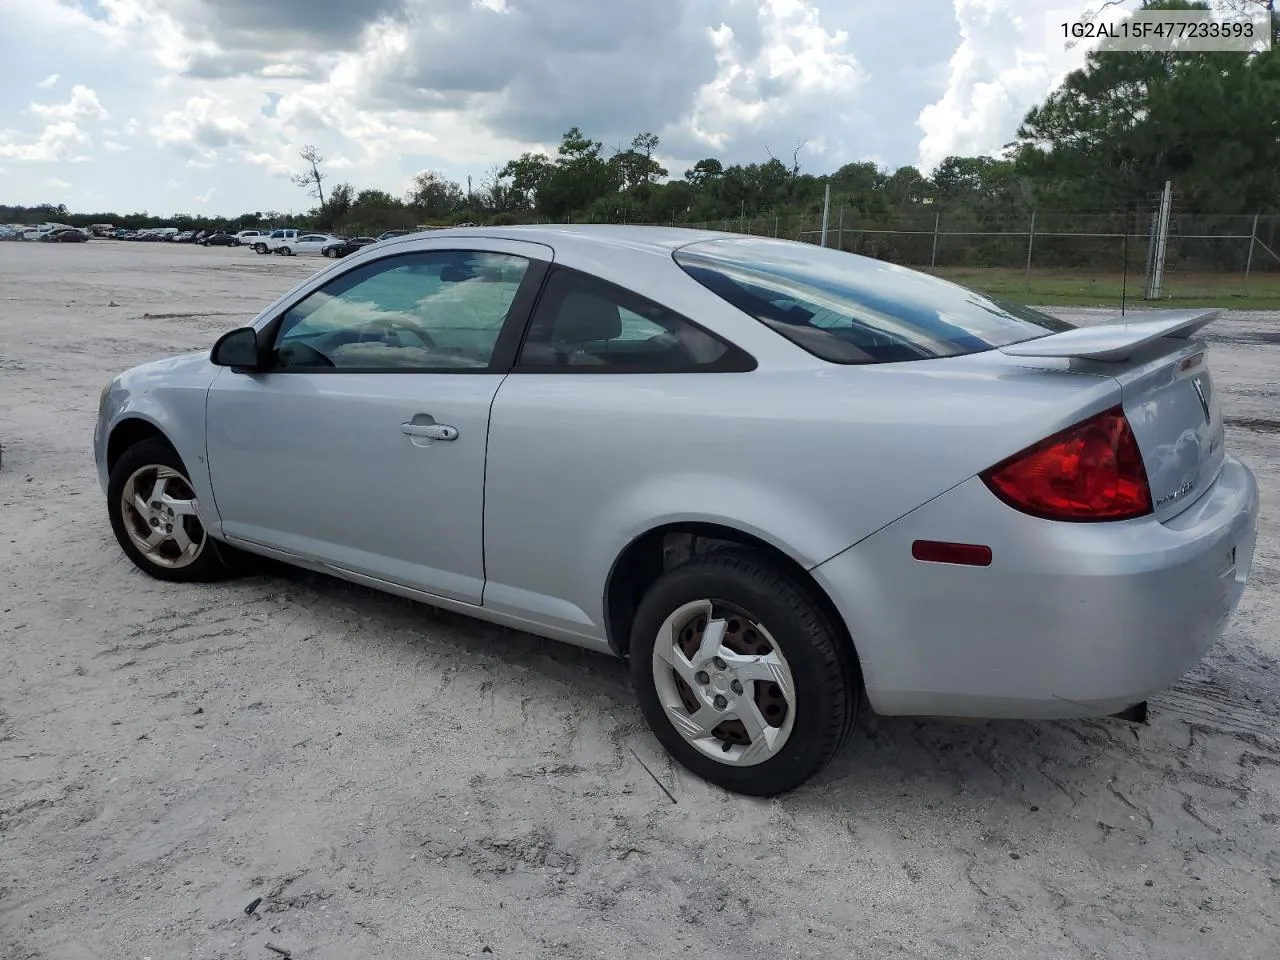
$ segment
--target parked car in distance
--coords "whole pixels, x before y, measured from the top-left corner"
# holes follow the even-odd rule
[[[301,232],[296,229],[285,228],[274,230],[267,234],[255,238],[252,242],[253,249],[259,254],[274,253],[280,246],[296,241]]]
[[[301,233],[292,240],[286,239],[275,247],[274,252],[285,256],[302,255],[313,255],[320,254],[325,247],[342,239],[330,234]]]
[[[261,231],[255,230],[242,230],[235,233],[235,235],[242,245],[251,245],[257,240],[265,236]]]
[[[48,234],[57,230],[72,229],[71,225],[53,222],[46,222],[34,227],[26,228],[22,235],[24,240],[39,240],[43,238]]]
[[[414,231],[406,230],[390,230],[379,235],[376,239],[377,242],[380,242],[405,236],[410,234]]]
[[[45,234],[40,238],[43,242],[73,242],[78,243],[83,242],[87,242],[89,238],[83,231],[75,228],[62,228],[64,229],[55,230]]]
[[[222,233],[214,233],[200,240],[201,244],[205,246],[241,246],[238,236],[232,234]]]
[[[357,237],[337,240],[321,248],[322,255],[328,258],[342,258],[364,247],[377,242],[376,238],[368,237]]]
[[[103,389],[93,446],[115,538],[138,568],[167,581],[222,577],[236,549],[265,555],[473,616],[627,658],[643,716],[676,761],[724,789],[777,795],[813,777],[847,740],[864,701],[881,714],[1043,719],[1113,715],[1129,718],[1203,658],[1238,605],[1252,565],[1260,501],[1251,470],[1225,452],[1223,416],[1200,332],[1218,311],[1149,311],[1082,327],[916,271],[814,244],[671,228],[573,225],[441,231],[372,245],[306,280],[206,351],[154,362],[121,374]]]

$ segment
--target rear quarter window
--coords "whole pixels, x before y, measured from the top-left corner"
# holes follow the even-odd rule
[[[700,241],[677,250],[673,256],[679,266],[703,286],[815,356],[834,363],[857,364],[910,361],[975,353],[1069,329],[1074,325],[1027,307],[1009,303],[918,271],[840,251],[808,244],[760,238]]]

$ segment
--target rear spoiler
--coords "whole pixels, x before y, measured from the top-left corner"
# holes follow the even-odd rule
[[[1143,311],[1135,321],[1125,317],[1117,317],[1103,322],[1004,346],[998,349],[1004,354],[1017,357],[1061,358],[1080,358],[1107,361],[1124,361],[1143,346],[1162,338],[1188,339],[1219,317],[1220,309],[1203,310],[1161,310]]]

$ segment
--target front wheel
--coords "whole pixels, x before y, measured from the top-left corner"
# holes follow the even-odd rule
[[[852,648],[825,610],[791,574],[763,555],[733,548],[697,558],[661,576],[642,599],[633,622],[630,651],[631,672],[641,709],[654,734],[679,763],[709,781],[734,792],[765,797],[797,788],[827,765],[850,736],[861,700],[861,680]]]
[[[157,579],[184,582],[210,581],[223,578],[228,572],[200,519],[196,495],[180,457],[170,444],[158,437],[139,442],[125,451],[111,472],[108,484],[108,507],[110,522],[120,546],[137,567]]]
[[[292,256],[293,254],[292,250],[288,246],[284,246],[278,249],[278,253],[284,256]]]
[[[254,251],[258,254],[263,254],[267,253],[267,248],[265,244],[261,243],[256,243],[253,247]]]

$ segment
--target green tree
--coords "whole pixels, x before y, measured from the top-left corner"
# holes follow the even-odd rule
[[[538,194],[552,174],[554,166],[546,154],[526,152],[516,159],[508,162],[498,173],[499,180],[510,180],[510,188],[514,197],[519,199],[519,206],[533,210],[537,205]]]
[[[465,204],[466,198],[459,184],[445,178],[437,172],[428,170],[417,173],[405,200],[418,215],[429,220],[445,220]]]
[[[1188,212],[1251,212],[1274,203],[1280,183],[1280,143],[1273,121],[1280,113],[1280,62],[1275,49],[1258,55],[1224,52],[1089,53],[1084,66],[1068,75],[1042,105],[1031,110],[1019,128],[1014,146],[1018,170],[1036,181],[1038,196],[1053,203],[1114,210],[1158,191],[1167,179],[1177,182],[1182,208]],[[1208,4],[1167,0],[1147,7],[1203,10]]]

